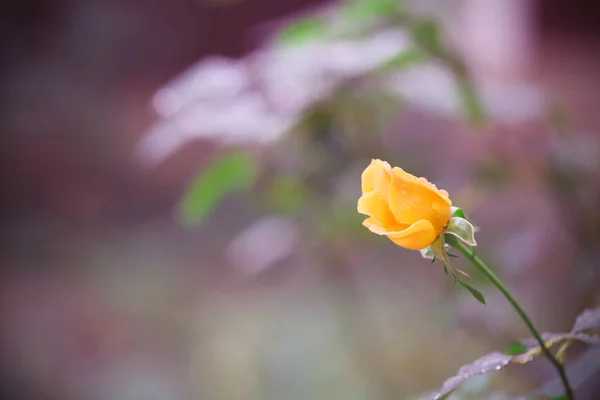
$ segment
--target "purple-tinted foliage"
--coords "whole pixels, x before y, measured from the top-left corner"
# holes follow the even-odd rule
[[[471,377],[493,371],[501,370],[510,364],[513,358],[512,356],[503,354],[498,352],[494,352],[484,356],[469,364],[462,366],[456,375],[446,380],[443,385],[440,391],[431,395],[429,399],[436,400],[441,399],[456,389],[462,382]]]
[[[595,309],[588,309],[578,316],[571,331],[573,333],[579,333],[586,330],[592,329],[596,329],[600,328],[600,307]]]
[[[511,363],[524,364],[530,362],[537,356],[542,355],[537,340],[529,338],[521,341],[521,343],[531,348],[520,354],[513,356],[495,352],[482,357],[471,364],[465,365],[461,367],[456,375],[446,380],[440,391],[431,395],[431,400],[439,400],[444,398],[453,391],[464,381],[472,376],[486,373],[491,371],[503,369]],[[577,340],[587,344],[596,345],[600,344],[600,336],[588,334],[581,331],[600,327],[600,308],[586,310],[577,318],[571,333],[553,333],[545,332],[541,334],[543,340],[547,346],[551,346],[565,340]]]

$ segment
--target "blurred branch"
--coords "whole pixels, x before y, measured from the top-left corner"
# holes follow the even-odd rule
[[[442,62],[449,67],[453,74],[462,100],[463,109],[466,115],[473,126],[480,128],[485,124],[487,117],[484,105],[478,92],[477,87],[467,67],[461,57],[444,42],[440,26],[434,19],[417,17],[403,10],[399,10],[393,21],[397,24],[408,28],[416,45],[429,56]]]

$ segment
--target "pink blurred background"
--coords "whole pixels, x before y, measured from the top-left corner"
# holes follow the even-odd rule
[[[469,66],[491,116],[484,129],[471,128],[453,104],[457,102],[442,73],[422,67],[398,78],[403,104],[378,99],[370,105],[389,114],[390,122],[382,128],[369,117],[352,119],[333,133],[333,143],[281,133],[280,141],[235,144],[263,162],[263,181],[271,175],[296,173],[305,179],[307,198],[292,216],[270,208],[261,181],[250,191],[227,197],[202,225],[186,229],[176,219],[176,208],[189,183],[214,157],[228,149],[221,138],[239,133],[226,131],[209,136],[199,128],[197,135],[150,163],[140,152],[155,127],[164,125],[153,99],[185,72],[192,75],[217,59],[217,72],[231,67],[267,81],[279,54],[270,37],[301,15],[335,3],[302,0],[176,1],[147,0],[13,1],[2,14],[0,89],[2,93],[2,310],[2,379],[10,399],[413,399],[438,387],[463,364],[529,335],[502,298],[480,277],[474,277],[489,301],[484,307],[456,289],[440,270],[413,253],[364,233],[354,209],[361,171],[370,158],[388,158],[442,186],[478,222],[481,253],[508,283],[544,331],[566,331],[582,309],[600,305],[600,115],[597,111],[600,98],[600,5],[595,1],[472,0],[412,2],[411,11],[439,17],[450,42]],[[503,371],[484,383],[490,391],[512,395],[535,390],[554,375],[542,362],[527,368]],[[368,99],[386,90],[357,79],[340,79],[340,86],[352,91],[322,95],[309,104]],[[268,82],[289,102],[298,97],[298,88],[310,89],[310,82],[288,76],[303,76],[303,63],[284,64],[281,77]],[[599,399],[598,362],[584,365],[578,399]],[[243,134],[266,126],[248,113],[235,125]],[[328,59],[301,58],[308,66],[336,64],[335,53]],[[157,146],[178,139],[177,132],[166,130]],[[262,55],[259,71],[251,71],[255,54]],[[202,113],[203,102],[193,98],[191,108]],[[362,55],[350,52],[350,64]],[[347,112],[359,116],[353,102]],[[282,126],[300,121],[289,117]],[[236,91],[228,101],[242,99]]]

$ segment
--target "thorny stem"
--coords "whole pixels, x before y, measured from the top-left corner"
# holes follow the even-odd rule
[[[494,285],[498,288],[511,304],[524,322],[539,344],[542,351],[556,369],[559,375],[565,390],[566,395],[569,400],[575,399],[563,365],[558,361],[545,344],[539,332],[528,315],[517,300],[513,296],[497,275],[478,257],[477,257],[473,251],[460,241],[452,244],[456,248],[466,257],[482,272],[487,276]]]

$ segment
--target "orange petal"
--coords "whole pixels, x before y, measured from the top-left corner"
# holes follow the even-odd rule
[[[397,232],[388,232],[387,235],[394,243],[402,247],[413,250],[420,250],[425,248],[435,241],[437,235],[433,226],[428,220],[420,220],[413,224],[403,231]]]
[[[436,185],[430,182],[424,177],[419,178],[409,173],[398,167],[393,167],[392,174],[401,180],[408,181],[418,184],[435,192],[450,206],[452,206],[452,201],[449,199],[449,195],[447,191],[438,189]]]
[[[387,203],[384,198],[374,191],[363,194],[359,199],[357,209],[359,213],[367,215],[375,219],[385,226],[391,226],[396,224],[396,220],[391,212]]]
[[[363,225],[369,229],[372,232],[379,235],[387,235],[391,233],[395,233],[403,230],[409,227],[407,226],[409,225],[395,224],[387,226],[383,225],[382,223],[371,217],[363,221]]]
[[[426,220],[430,222],[434,229],[436,236],[441,233],[451,217],[451,208],[447,201],[439,195],[438,191],[433,189],[429,186],[423,185],[423,182],[413,176],[408,177],[401,175],[394,174],[392,177],[392,183],[389,188],[389,192],[388,203],[391,211],[396,221],[402,224],[411,225],[421,220]]]
[[[387,197],[388,188],[390,181],[391,167],[388,163],[375,158],[362,174],[361,180],[362,182],[362,192],[367,193],[375,190],[385,198]]]
[[[367,218],[367,219],[363,221],[363,226],[367,227],[371,232],[380,235],[387,235],[388,231],[376,220],[373,218]]]

